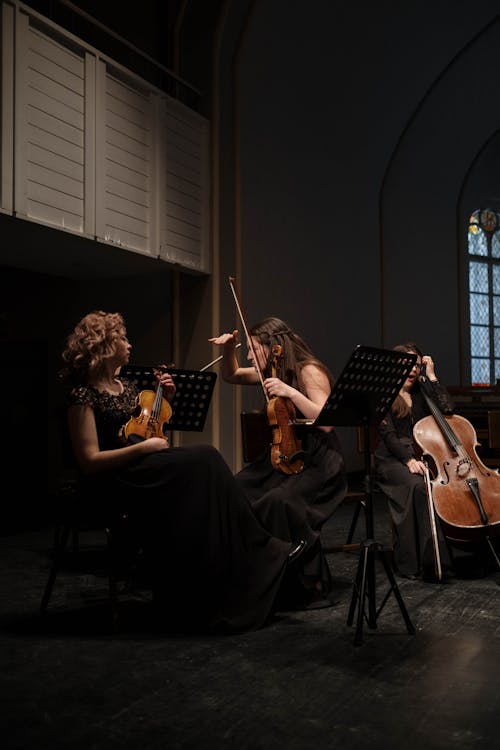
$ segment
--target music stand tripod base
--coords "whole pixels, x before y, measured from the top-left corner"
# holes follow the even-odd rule
[[[390,595],[394,594],[409,633],[414,635],[415,631],[401,595],[385,550],[374,539],[373,505],[370,442],[370,425],[377,425],[387,413],[416,362],[415,354],[358,345],[355,349],[334,386],[329,397],[314,425],[335,426],[345,425],[363,426],[366,482],[365,503],[366,538],[361,547],[360,555],[347,622],[351,626],[358,605],[357,623],[354,644],[359,646],[362,642],[364,621],[374,630],[377,626],[377,620]],[[375,563],[376,559],[381,561],[389,583],[389,587],[378,609],[376,605],[376,586]],[[368,615],[365,609],[368,604]]]
[[[367,622],[368,626],[373,629],[377,629],[377,620],[392,592],[397,601],[409,634],[415,634],[415,629],[412,623],[397,584],[395,577],[388,559],[389,550],[384,549],[382,545],[372,540],[368,539],[363,542],[347,620],[347,624],[351,626],[353,622],[356,605],[358,605],[357,625],[354,640],[354,645],[362,645],[363,619]],[[376,582],[374,562],[377,558],[381,561],[390,585],[378,608],[375,608],[376,594]],[[366,616],[365,605],[366,600],[368,604],[368,616]]]

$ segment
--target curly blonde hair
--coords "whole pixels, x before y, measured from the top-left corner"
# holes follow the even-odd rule
[[[60,373],[61,378],[77,382],[87,382],[90,375],[99,375],[104,369],[105,360],[114,355],[117,339],[126,335],[125,323],[121,313],[111,313],[98,310],[90,313],[83,317],[75,327],[74,331],[68,336],[62,356],[65,366]]]

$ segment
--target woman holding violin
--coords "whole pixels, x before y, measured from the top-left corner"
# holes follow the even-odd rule
[[[337,435],[332,427],[296,428],[290,424],[293,418],[316,419],[330,394],[334,379],[327,367],[317,359],[306,342],[282,320],[276,317],[269,317],[248,329],[247,341],[249,366],[240,366],[237,358],[238,330],[209,339],[212,343],[223,347],[221,374],[227,382],[240,385],[262,385],[267,403],[267,415],[271,437],[269,448],[259,457],[236,474],[236,480],[249,499],[254,510],[267,530],[279,538],[288,541],[298,538],[306,540],[306,549],[295,565],[287,570],[287,583],[280,602],[282,608],[304,608],[327,605],[331,589],[331,574],[321,546],[320,533],[322,526],[344,499],[347,489],[346,475]],[[271,436],[276,433],[281,437],[281,445]]]
[[[437,524],[433,539],[433,519],[429,512],[428,491],[425,480],[426,466],[414,438],[413,430],[418,421],[431,414],[425,394],[434,402],[442,414],[453,414],[453,403],[447,390],[439,381],[436,375],[434,362],[431,356],[423,354],[413,341],[393,347],[395,351],[417,354],[417,360],[388,413],[378,427],[378,441],[374,454],[378,484],[388,499],[394,532],[394,543],[393,560],[396,570],[401,576],[412,579],[420,577],[429,582],[437,581],[435,560],[437,555],[444,577],[451,575],[452,566],[442,532]]]
[[[138,435],[142,421],[136,412],[143,402],[134,382],[120,377],[120,368],[129,361],[131,346],[127,339],[124,318],[118,313],[96,311],[84,316],[69,336],[63,353],[64,369],[61,374],[67,385],[68,425],[74,455],[81,474],[102,506],[110,508],[117,503],[125,506],[149,565],[154,601],[160,613],[163,606],[170,626],[191,631],[234,632],[263,626],[275,608],[275,602],[287,565],[294,562],[304,545],[298,542],[278,540],[262,528],[225,461],[216,449],[210,446],[170,447],[164,431],[168,426],[161,419],[150,421],[141,439]],[[168,403],[176,391],[170,373],[158,371],[157,378]],[[133,440],[124,442],[131,419]],[[164,403],[158,414],[170,414]]]

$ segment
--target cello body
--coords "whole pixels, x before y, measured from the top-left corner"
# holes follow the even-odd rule
[[[435,412],[433,416],[428,416],[418,421],[413,430],[414,438],[424,454],[431,457],[435,465],[436,475],[431,481],[434,506],[445,536],[452,541],[467,542],[480,541],[500,534],[500,474],[484,465],[477,454],[478,441],[474,428],[469,421],[458,415],[446,416]]]

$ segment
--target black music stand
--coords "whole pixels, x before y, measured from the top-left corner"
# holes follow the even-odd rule
[[[362,426],[364,430],[365,478],[365,504],[366,538],[363,542],[347,621],[347,625],[352,625],[357,604],[358,606],[357,627],[353,645],[360,645],[362,641],[363,624],[365,619],[370,628],[376,629],[378,618],[391,593],[395,596],[409,633],[414,634],[415,630],[407,611],[385,551],[374,539],[373,502],[373,485],[370,444],[370,426],[380,422],[394,401],[417,359],[415,354],[358,345],[354,350],[314,425],[335,426]],[[377,610],[376,603],[375,561],[377,557],[381,560],[390,586]],[[364,610],[368,600],[368,617]]]
[[[217,376],[215,372],[198,371],[168,368],[168,372],[172,376],[176,389],[174,397],[170,404],[172,408],[172,415],[168,423],[168,430],[193,431],[203,431]],[[140,390],[156,390],[158,382],[152,367],[127,365],[121,368],[120,374],[135,383]]]

